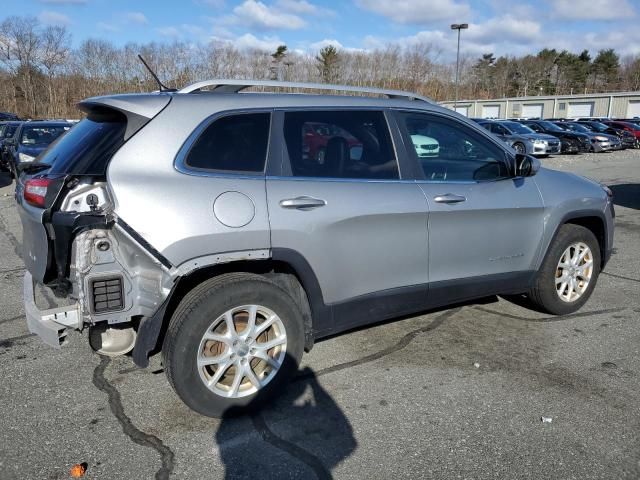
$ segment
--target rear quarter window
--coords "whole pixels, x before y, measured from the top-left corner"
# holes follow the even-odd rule
[[[215,120],[202,131],[189,150],[185,159],[185,166],[192,170],[258,174],[264,171],[267,156],[270,125],[270,113],[266,112],[259,113],[248,113],[225,116]]]

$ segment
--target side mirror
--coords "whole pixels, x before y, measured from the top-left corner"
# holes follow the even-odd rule
[[[515,177],[527,177],[534,176],[539,170],[541,166],[540,161],[536,158],[529,155],[523,154],[516,154],[514,163],[515,169]]]

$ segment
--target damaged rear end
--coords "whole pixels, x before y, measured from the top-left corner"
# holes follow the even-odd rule
[[[88,116],[49,147],[19,178],[16,189],[16,198],[23,228],[23,248],[26,271],[24,282],[25,310],[29,329],[49,345],[59,348],[65,343],[67,328],[82,330],[88,326],[91,346],[102,354],[117,355],[128,353],[135,344],[137,327],[143,318],[153,316],[160,308],[171,290],[173,279],[169,272],[171,265],[114,213],[114,199],[107,181],[107,170],[110,160],[123,145],[166,107],[171,102],[171,96],[166,94],[124,95],[89,99],[78,105]],[[43,310],[36,305],[34,294],[37,284],[52,290],[56,297],[64,299],[68,306]]]

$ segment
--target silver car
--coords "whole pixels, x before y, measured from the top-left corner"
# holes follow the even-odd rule
[[[503,141],[511,146],[517,153],[526,154],[537,156],[547,156],[551,154],[559,154],[561,149],[561,145],[558,138],[550,135],[538,133],[517,121],[483,121],[477,122],[482,126],[499,137]]]
[[[574,312],[586,303],[613,248],[613,209],[610,190],[595,182],[572,174],[542,168],[537,159],[518,153],[472,121],[413,93],[329,85],[213,80],[192,85],[179,91],[89,98],[79,104],[87,116],[22,173],[15,191],[23,228],[25,310],[29,329],[57,349],[68,342],[67,330],[86,331],[89,343],[98,354],[114,356],[132,352],[133,363],[147,367],[149,355],[160,351],[169,382],[188,407],[210,417],[258,407],[281,389],[315,341],[362,325],[490,295],[526,293],[539,308],[557,316]],[[255,85],[270,88],[357,91],[355,96],[238,93]],[[35,305],[34,290],[43,286],[64,299],[67,306],[44,310]],[[321,124],[333,135],[320,135],[306,127]],[[429,156],[415,150],[428,137]],[[308,154],[323,149],[324,156]]]

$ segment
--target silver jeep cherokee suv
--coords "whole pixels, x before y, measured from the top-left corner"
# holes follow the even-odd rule
[[[23,171],[15,191],[24,232],[25,308],[29,329],[55,348],[65,344],[67,329],[88,330],[89,343],[98,353],[113,356],[132,352],[133,362],[145,368],[150,354],[161,351],[167,377],[180,398],[195,411],[211,416],[257,407],[281,388],[315,340],[363,325],[489,295],[526,293],[542,309],[555,315],[574,312],[587,301],[612,250],[614,214],[610,190],[576,175],[541,168],[537,159],[516,153],[476,123],[411,93],[339,86],[216,80],[201,82],[178,91],[90,98],[78,105],[88,116]],[[253,86],[355,92],[353,96],[239,92]],[[48,310],[38,309],[34,299],[34,284],[44,285],[71,305]],[[418,135],[436,140],[438,147],[431,156],[417,155],[412,139]]]

